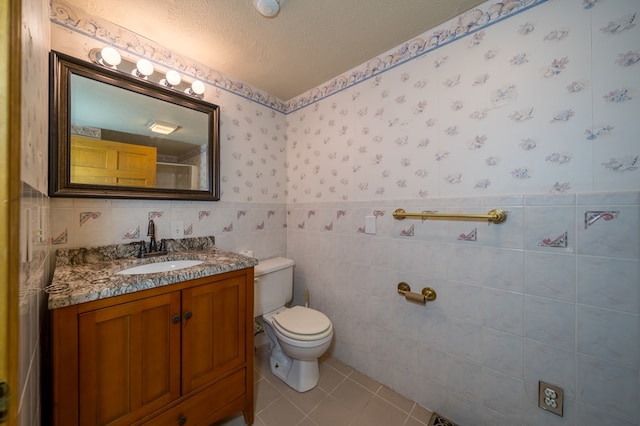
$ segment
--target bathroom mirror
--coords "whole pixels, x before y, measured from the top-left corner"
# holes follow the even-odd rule
[[[50,141],[49,164],[49,195],[55,197],[129,198],[143,199],[219,200],[219,107],[178,90],[161,86],[134,76],[124,70],[113,70],[52,51],[50,57]]]

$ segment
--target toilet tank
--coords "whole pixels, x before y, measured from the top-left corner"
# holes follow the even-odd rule
[[[254,317],[266,314],[284,306],[287,303],[292,300],[293,294],[293,271],[294,261],[283,257],[278,257],[260,261],[254,268]]]

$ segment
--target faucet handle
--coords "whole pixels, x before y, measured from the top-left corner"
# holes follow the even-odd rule
[[[139,246],[138,257],[141,258],[142,258],[146,252],[146,247],[144,239],[139,242]]]
[[[166,251],[166,244],[165,239],[161,239],[160,241],[160,245],[159,246],[158,251],[162,252]]]

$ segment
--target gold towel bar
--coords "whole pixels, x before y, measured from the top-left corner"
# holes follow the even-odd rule
[[[423,219],[436,218],[466,219],[473,220],[487,220],[495,224],[499,224],[505,222],[507,218],[507,214],[504,210],[498,209],[494,209],[488,212],[488,214],[467,214],[445,213],[431,213],[427,212],[421,213],[408,213],[403,209],[399,208],[394,211],[393,216],[395,219],[414,218],[419,218]]]

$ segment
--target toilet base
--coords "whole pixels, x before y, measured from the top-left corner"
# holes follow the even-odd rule
[[[299,392],[305,392],[314,388],[319,383],[319,372],[318,361],[307,361],[295,360],[288,357],[280,350],[275,349],[270,357],[270,365],[272,373],[282,380],[288,385]]]

